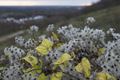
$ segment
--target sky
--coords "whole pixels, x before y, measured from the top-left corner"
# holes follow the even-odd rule
[[[87,6],[92,5],[92,3],[95,3],[100,0],[0,0],[0,6],[53,6],[57,5],[60,6],[82,6],[86,5]]]

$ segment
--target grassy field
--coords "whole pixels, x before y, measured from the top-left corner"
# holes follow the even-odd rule
[[[85,19],[90,16],[91,16],[95,17],[96,21],[95,23],[91,25],[93,28],[97,28],[101,29],[106,30],[111,27],[116,28],[117,32],[120,32],[120,9],[119,11],[120,7],[120,6],[116,6],[116,7],[109,8],[98,11],[92,12],[87,14],[81,15],[77,17],[72,18],[69,20],[61,21],[55,24],[57,27],[60,26],[65,25],[72,24],[77,27],[84,27],[85,23]],[[0,43],[0,50],[1,50],[6,46],[10,45],[12,43],[9,41],[9,40],[2,43]],[[42,33],[44,31],[43,29]],[[41,33],[40,31],[39,34]]]
[[[69,20],[60,22],[55,25],[59,26],[68,24],[72,24],[76,26],[77,27],[84,27],[85,23],[85,19],[90,16],[94,17],[96,20],[96,22],[90,26],[94,27],[92,28],[100,28],[104,30],[105,30],[111,27],[116,28],[119,33],[120,29],[120,6],[115,6],[115,7],[103,9],[103,10],[93,12],[86,14],[80,15],[82,16],[75,17]]]

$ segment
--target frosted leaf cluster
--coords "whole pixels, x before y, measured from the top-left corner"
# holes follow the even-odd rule
[[[29,48],[33,47],[37,44],[34,43],[36,43],[34,39],[28,38],[30,39],[26,40],[21,36],[17,36],[19,37],[15,37],[15,43],[22,47]]]
[[[3,80],[22,80],[22,75],[23,73],[21,71],[22,65],[21,65],[17,63],[18,64],[14,64],[7,68],[6,67],[2,73],[3,77]]]
[[[60,34],[62,34],[62,36],[63,36],[67,39],[72,39],[79,36],[79,33],[80,29],[78,28],[73,27],[71,24],[67,26],[63,26],[61,27],[56,31]]]
[[[46,30],[46,31],[50,32],[48,31],[53,31],[54,27],[55,28],[54,24],[49,24]]]
[[[42,35],[38,37],[38,40],[41,41],[45,39],[46,37],[46,35]]]
[[[7,55],[11,64],[16,62],[17,61],[21,58],[22,58],[23,55],[25,55],[25,51],[24,50],[14,46],[10,46],[12,47],[6,47],[4,50],[4,54]]]
[[[88,17],[86,20],[87,25],[88,24],[95,23],[95,21],[96,21],[94,17]]]
[[[38,32],[39,28],[38,26],[34,25],[33,24],[30,28],[30,31],[33,32]]]
[[[35,46],[36,45],[34,40],[32,39],[28,39],[25,43],[25,45],[24,43],[25,48],[31,48]]]
[[[104,72],[108,73],[113,76],[117,79],[119,80],[120,78],[120,42],[119,33],[115,33],[115,32],[111,27],[107,32],[100,29],[94,29],[88,26],[82,27],[84,28],[78,27],[76,27],[71,24],[67,26],[64,26],[60,27],[56,30],[54,30],[55,26],[51,23],[46,30],[49,34],[34,35],[34,38],[32,35],[27,39],[24,38],[24,36],[20,36],[15,38],[16,46],[6,47],[4,50],[5,56],[8,56],[9,62],[3,71],[2,70],[3,74],[2,76],[3,80],[52,80],[50,77],[55,78],[55,76],[53,77],[53,74],[57,74],[57,72],[61,72],[63,73],[61,79],[60,78],[57,80],[94,80],[96,76],[96,74],[100,72]],[[87,18],[88,23],[96,22],[95,21],[93,17],[88,17],[90,18]],[[39,31],[35,26],[31,26],[35,28],[29,29],[31,30],[39,33]],[[112,37],[112,40],[108,41],[106,41],[108,36]],[[81,62],[83,58],[86,58],[88,61],[81,63]],[[78,72],[75,67],[79,64],[80,69]],[[88,69],[86,68],[89,66],[92,68],[90,70],[86,71],[83,69]],[[91,65],[86,64],[88,63],[89,60],[90,64]],[[80,65],[84,63],[84,66]],[[60,76],[60,74],[56,76]],[[82,68],[83,70],[81,71]],[[42,79],[41,77],[42,74]]]
[[[17,36],[19,37],[15,37],[15,43],[21,46],[24,46],[25,42],[25,39],[21,36]]]
[[[119,78],[120,78],[120,69],[119,71],[120,67],[119,68],[120,60],[120,39],[118,39],[118,40],[110,42],[108,42],[108,44],[106,46],[106,53],[102,56],[99,58],[98,57],[98,61],[100,62],[100,64],[104,71],[108,72]]]

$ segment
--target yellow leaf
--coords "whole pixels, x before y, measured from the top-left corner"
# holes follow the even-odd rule
[[[32,69],[34,73],[40,73],[42,71],[41,68],[43,66],[37,65],[35,65],[35,67],[34,65]]]
[[[48,53],[48,51],[46,47],[40,45],[40,46],[37,47],[36,50],[43,55],[47,55]]]
[[[90,69],[91,71],[91,68],[89,60],[86,58],[82,58],[81,62],[76,66],[75,65],[75,70],[78,72],[80,72],[84,74],[86,78],[89,78],[91,74]]]
[[[62,64],[67,61],[71,60],[71,57],[68,53],[64,53],[54,64],[58,65]]]
[[[116,78],[107,73],[103,72],[99,72],[101,73],[97,73],[96,78],[96,80],[116,80]]]
[[[42,67],[42,60],[39,60],[39,65],[35,65],[26,69],[25,68],[21,69],[24,71],[22,72],[29,73],[27,72],[32,72],[32,74],[41,73],[42,69],[41,71]]]
[[[23,72],[26,73],[32,73],[30,74],[35,75],[37,73],[41,73],[42,69],[41,71],[40,66],[36,65],[31,68],[26,69],[22,69]]]
[[[53,43],[47,39],[44,39],[41,44],[41,46],[43,46],[49,49],[50,48],[53,46]]]
[[[43,55],[47,55],[50,50],[52,49],[53,43],[47,39],[44,39],[42,42],[36,49],[39,53]]]
[[[53,39],[58,40],[59,40],[57,34],[56,35],[53,31],[52,34]]]
[[[105,48],[99,48],[98,53],[99,56],[103,54],[104,54],[105,50]]]
[[[36,79],[39,80],[47,80],[48,79],[47,75],[46,77],[44,73],[43,73]]]
[[[75,69],[77,72],[81,72],[82,73],[83,72],[83,68],[80,62],[76,67],[75,65]]]
[[[61,80],[63,73],[61,72],[56,72],[58,73],[53,73],[51,77],[51,80]]]
[[[23,59],[29,63],[33,66],[35,66],[38,62],[37,58],[35,57],[31,54],[27,54]]]
[[[117,80],[115,77],[107,73],[106,72],[107,79],[110,80]]]

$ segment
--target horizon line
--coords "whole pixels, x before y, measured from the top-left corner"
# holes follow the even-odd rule
[[[0,7],[40,7],[44,6],[42,7],[47,6],[60,6],[58,7],[62,6],[60,7],[64,6],[67,7],[72,6],[70,7],[74,6],[72,7],[77,6],[81,7],[84,6],[82,7],[87,6],[92,6],[94,4],[91,4],[87,5],[0,5]]]

